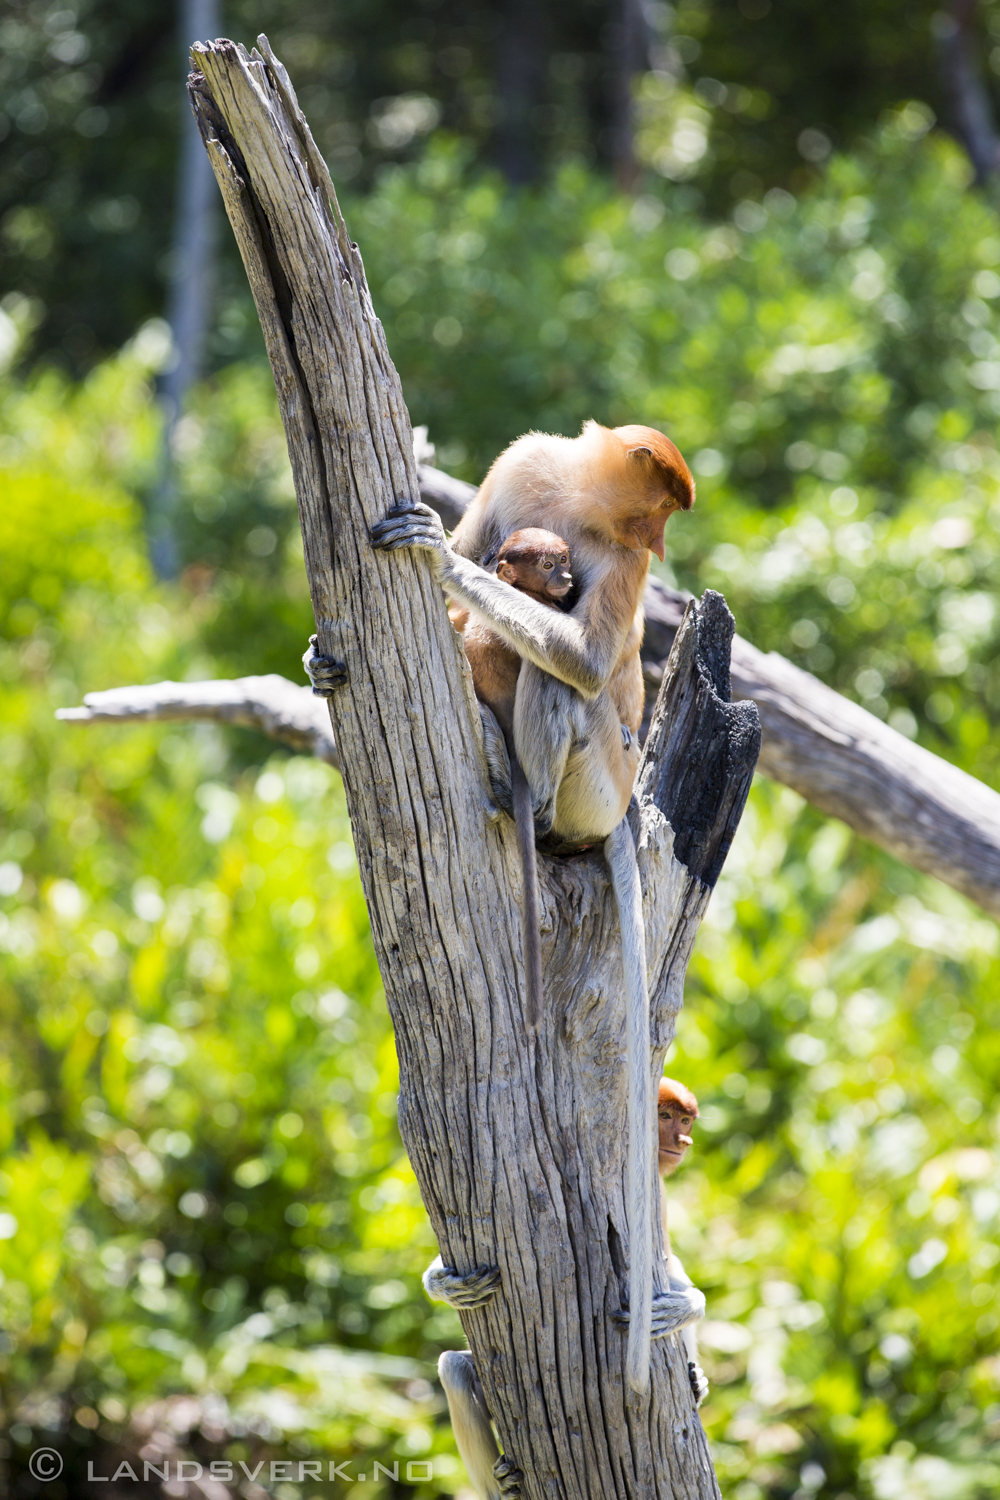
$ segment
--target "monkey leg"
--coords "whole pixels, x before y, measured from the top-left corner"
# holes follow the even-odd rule
[[[484,746],[491,789],[498,806],[512,818],[516,818],[513,792],[510,760],[505,736],[494,713],[487,705],[480,701],[479,707],[484,739]]]
[[[495,1475],[495,1467],[503,1464],[471,1353],[467,1351],[447,1351],[440,1356],[438,1367],[439,1376],[447,1399],[455,1440],[471,1484],[481,1500],[501,1500],[500,1478],[506,1479],[510,1465],[506,1466],[502,1476]]]
[[[567,758],[558,792],[554,830],[567,841],[604,838],[619,824],[629,805],[638,763],[638,743],[618,716],[618,709],[608,692],[592,700],[584,700],[575,693],[574,714],[575,738]]]
[[[571,750],[579,739],[583,726],[580,706],[582,701],[576,690],[523,659],[517,682],[513,721],[514,747],[530,789],[537,836],[548,834],[555,820],[557,800]]]
[[[346,665],[320,653],[317,648],[317,635],[310,636],[307,650],[302,659],[303,665],[311,683],[313,695],[327,698],[332,697],[338,688],[344,686],[348,679]]]

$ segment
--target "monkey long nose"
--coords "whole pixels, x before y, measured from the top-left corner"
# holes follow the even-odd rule
[[[654,553],[661,561],[665,560],[665,550],[664,537],[665,517],[661,514],[633,526],[634,532],[641,544]]]
[[[689,1146],[693,1144],[693,1138],[685,1135],[680,1135],[676,1138],[678,1142],[686,1146]]]

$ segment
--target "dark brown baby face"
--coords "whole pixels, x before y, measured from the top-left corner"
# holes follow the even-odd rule
[[[501,547],[498,559],[497,576],[523,591],[557,600],[564,598],[571,588],[573,581],[570,569],[569,549],[564,540],[555,534],[536,528],[526,528],[510,535]]]

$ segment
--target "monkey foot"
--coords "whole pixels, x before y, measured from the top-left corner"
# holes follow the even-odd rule
[[[521,1500],[521,1486],[523,1479],[523,1473],[506,1456],[499,1457],[493,1467],[494,1477],[497,1481],[501,1495],[507,1500]]]
[[[700,1406],[707,1397],[709,1390],[709,1383],[701,1367],[695,1361],[688,1361],[687,1367],[689,1380],[696,1407]]]
[[[480,702],[479,708],[484,738],[484,745],[491,790],[497,805],[512,818],[516,817],[513,802],[509,753],[503,733],[495,716],[488,706]]]
[[[632,742],[632,733],[627,725],[621,724],[621,731],[623,743],[623,747],[626,752],[630,749]]]
[[[332,697],[336,691],[348,682],[347,665],[317,651],[317,637],[314,633],[309,639],[309,646],[302,659],[304,668],[312,686],[312,691],[314,695],[326,698]]]

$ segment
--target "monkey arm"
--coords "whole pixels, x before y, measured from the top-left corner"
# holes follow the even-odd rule
[[[469,1351],[449,1351],[441,1355],[438,1368],[441,1381],[447,1399],[455,1440],[472,1486],[480,1500],[521,1500],[522,1473],[510,1460],[500,1455],[483,1392]]]
[[[690,1385],[696,1406],[700,1406],[707,1397],[709,1390],[709,1382],[699,1363],[699,1354],[696,1329],[699,1318],[685,1324],[680,1329],[680,1339],[686,1355]],[[702,1318],[704,1314],[704,1296],[691,1282],[680,1260],[671,1250],[668,1259],[668,1274],[671,1290],[689,1290],[695,1292],[702,1302]]]
[[[669,1294],[675,1301],[676,1315],[682,1319],[674,1325],[679,1329],[687,1329],[704,1318],[706,1306],[705,1296],[692,1282],[679,1258],[671,1249],[667,1265]]]
[[[439,1362],[439,1376],[447,1399],[454,1437],[472,1486],[481,1500],[499,1500],[499,1490],[493,1475],[494,1465],[500,1456],[484,1397],[470,1354],[464,1351],[450,1351],[441,1355]]]
[[[386,551],[412,547],[431,552],[444,591],[488,620],[499,636],[522,657],[576,690],[585,698],[594,698],[604,689],[618,660],[633,623],[634,609],[624,621],[617,618],[622,612],[606,608],[600,581],[589,589],[581,614],[565,614],[542,605],[454,551],[447,540],[440,518],[425,504],[396,508],[370,530],[373,545]]]

